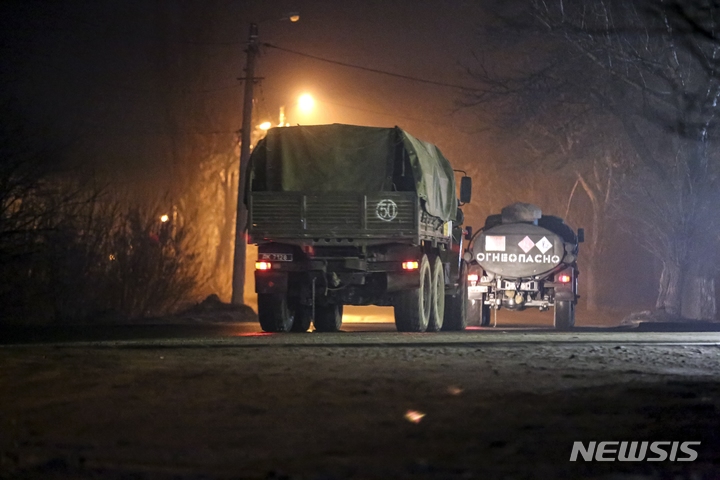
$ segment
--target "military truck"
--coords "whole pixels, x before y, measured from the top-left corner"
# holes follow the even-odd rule
[[[269,332],[305,332],[313,322],[316,332],[331,332],[340,330],[344,305],[369,305],[394,306],[396,329],[405,332],[415,332],[464,329],[466,324],[467,273],[463,255],[463,241],[470,238],[462,229],[463,217],[456,194],[455,174],[448,161],[434,145],[421,141],[399,128],[381,128],[335,124],[273,128],[258,144],[250,157],[247,194],[249,242],[259,245],[255,276],[259,320],[263,330]],[[460,202],[470,202],[471,179],[465,174],[461,179]]]
[[[502,213],[487,217],[484,227],[476,232],[465,258],[480,267],[470,268],[468,297],[471,302],[480,304],[480,325],[489,326],[492,309],[522,310],[533,307],[544,311],[554,307],[554,325],[556,329],[566,330],[573,327],[575,322],[575,308],[578,298],[578,275],[577,260],[579,245],[584,239],[584,230],[579,228],[577,234],[559,217],[542,214],[541,209],[533,204],[515,203],[502,209]]]

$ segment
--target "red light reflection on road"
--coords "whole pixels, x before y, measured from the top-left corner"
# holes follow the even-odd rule
[[[455,395],[456,396],[462,394],[464,390],[463,388],[456,386],[449,386],[447,390],[451,395]]]
[[[414,410],[409,410],[405,413],[404,418],[412,423],[419,424],[422,419],[422,418],[426,416],[426,414],[422,412]]]

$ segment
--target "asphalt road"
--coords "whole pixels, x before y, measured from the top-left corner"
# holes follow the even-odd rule
[[[713,479],[720,476],[720,338],[720,331],[643,331],[651,327],[625,328],[582,326],[570,332],[554,332],[545,320],[535,325],[501,325],[496,328],[471,327],[467,331],[416,334],[396,332],[392,323],[348,322],[340,333],[263,334],[257,323],[226,323],[0,328],[0,478],[201,480],[250,479],[342,480],[399,478],[432,480],[480,478]],[[575,441],[621,441],[700,441],[696,462],[632,462],[568,461]],[[653,325],[653,329],[678,330],[680,325]],[[694,325],[709,330],[713,325]]]
[[[320,333],[316,332],[276,334],[263,333],[256,322],[242,323],[164,324],[130,325],[90,325],[0,328],[0,346],[41,344],[81,346],[107,342],[111,344],[124,343],[153,346],[233,346],[237,347],[290,346],[420,346],[523,345],[527,344],[630,345],[654,344],[659,345],[720,345],[720,331],[710,331],[712,326],[697,326],[683,330],[683,325],[663,324],[634,328],[606,327],[578,327],[569,332],[557,332],[548,327],[528,326],[470,327],[462,332],[416,333],[398,333],[393,323],[345,323],[340,333]]]
[[[72,344],[88,342],[131,342],[152,344],[163,343],[185,343],[248,346],[271,345],[393,345],[419,345],[523,343],[612,343],[714,344],[720,337],[720,323],[701,322],[676,324],[668,323],[649,323],[622,327],[622,319],[630,312],[594,312],[578,311],[575,329],[570,332],[555,332],[552,327],[553,319],[552,312],[525,311],[521,312],[499,311],[492,321],[497,321],[496,326],[483,328],[471,325],[466,331],[416,334],[397,333],[393,321],[393,309],[389,307],[345,307],[342,332],[334,334],[308,332],[304,334],[286,334],[270,335],[262,332],[257,322],[237,322],[241,318],[210,312],[199,315],[189,315],[146,320],[124,325],[97,323],[82,325],[18,326],[0,326],[0,345],[41,344]]]

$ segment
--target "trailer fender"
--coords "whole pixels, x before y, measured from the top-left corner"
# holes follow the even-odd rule
[[[555,296],[554,294],[555,301],[576,301],[576,296],[570,288],[557,288],[556,286],[555,292]]]

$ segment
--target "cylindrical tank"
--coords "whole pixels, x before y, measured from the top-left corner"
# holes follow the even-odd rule
[[[510,279],[526,278],[541,275],[550,271],[562,263],[566,253],[565,243],[561,237],[546,229],[531,223],[513,223],[499,225],[480,232],[475,239],[471,247],[472,258],[486,271]]]
[[[559,217],[543,215],[541,209],[535,205],[523,203],[515,203],[502,209],[502,214],[488,216],[483,230],[478,233],[471,246],[472,258],[487,272],[509,279],[521,279],[542,276],[565,262],[569,264],[575,261],[577,250],[577,236]]]

